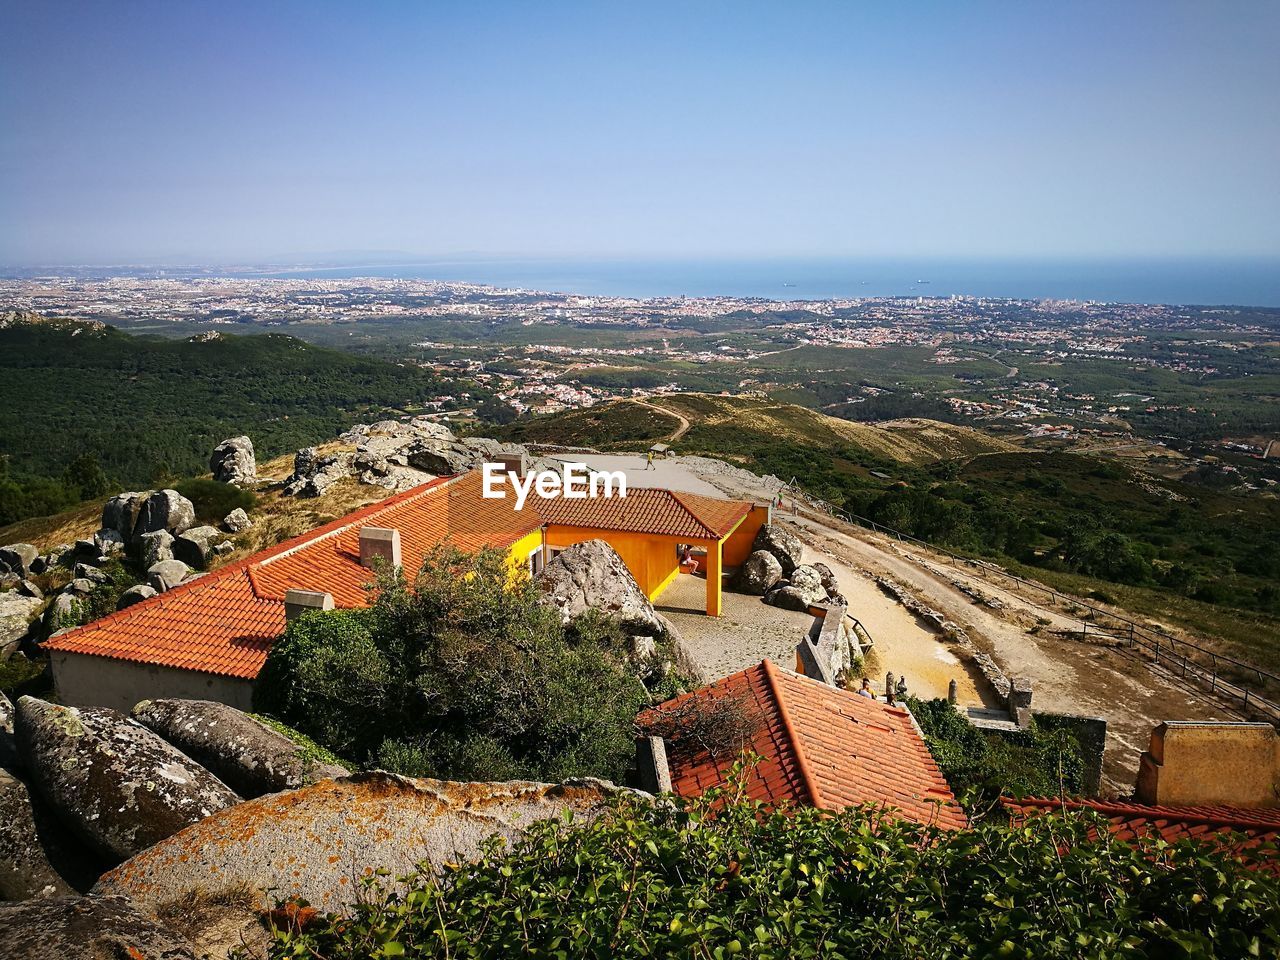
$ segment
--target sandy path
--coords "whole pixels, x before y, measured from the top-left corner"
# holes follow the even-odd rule
[[[864,672],[870,678],[878,691],[882,689],[885,673],[891,671],[897,676],[906,676],[911,694],[924,698],[946,698],[951,679],[957,681],[957,702],[962,705],[995,706],[998,702],[978,670],[958,656],[941,638],[895,600],[886,595],[869,576],[830,552],[810,546],[806,551],[805,562],[822,561],[831,568],[849,605],[850,613],[862,623],[874,641]]]

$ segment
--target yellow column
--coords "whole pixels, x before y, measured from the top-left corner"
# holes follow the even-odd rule
[[[722,591],[722,541],[716,540],[707,543],[706,570],[707,583],[706,592],[706,612],[708,616],[721,616]]]

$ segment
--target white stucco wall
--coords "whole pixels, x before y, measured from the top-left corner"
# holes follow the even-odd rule
[[[51,665],[57,697],[61,703],[73,706],[103,706],[129,713],[137,702],[145,699],[166,698],[200,699],[221,702],[246,711],[251,709],[252,681],[87,655],[51,651]]]

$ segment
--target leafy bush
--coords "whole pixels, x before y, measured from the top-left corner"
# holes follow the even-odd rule
[[[1035,719],[1027,730],[996,733],[978,729],[944,699],[925,701],[909,698],[908,704],[941,771],[954,791],[972,813],[993,809],[1002,794],[1014,796],[1079,794],[1084,786],[1084,765],[1079,744],[1068,730],[1041,727]]]
[[[540,604],[538,591],[524,574],[514,575],[503,554],[490,550],[471,555],[440,546],[429,555],[412,589],[402,579],[380,576],[375,602],[369,609],[310,614],[294,620],[272,650],[256,685],[255,708],[282,720],[342,757],[408,774],[465,780],[537,779],[556,780],[583,774],[621,780],[635,751],[631,724],[647,698],[644,686],[625,669],[623,638],[615,626],[594,617],[566,629],[556,612]]]
[[[275,930],[270,957],[346,960],[407,955],[418,957],[764,957],[986,958],[1127,958],[1275,956],[1280,947],[1280,882],[1272,874],[1248,869],[1256,852],[1232,854],[1186,841],[1173,847],[1157,841],[1089,840],[1096,817],[1044,815],[1016,828],[994,823],[951,833],[892,818],[873,807],[833,814],[809,808],[770,810],[731,792],[714,791],[684,809],[619,800],[613,814],[582,823],[548,820],[534,822],[508,853],[494,843],[475,865],[447,865],[439,877],[424,872],[395,884],[375,875],[351,915]]]
[[[248,512],[256,506],[257,498],[253,492],[228,483],[221,482],[208,478],[192,478],[180,482],[173,488],[192,502],[198,523],[217,524],[235,509],[240,508]]]

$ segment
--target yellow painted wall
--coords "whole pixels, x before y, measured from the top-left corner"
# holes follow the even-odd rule
[[[768,522],[769,510],[768,505],[756,505],[751,511],[730,534],[723,542],[722,560],[725,567],[738,567],[749,557],[754,540],[761,526]]]
[[[1203,805],[1226,804],[1243,807],[1280,807],[1280,740],[1274,727],[1267,723],[1168,721],[1153,729],[1149,750],[1142,754],[1136,786],[1136,798],[1143,803],[1171,805]]]
[[[653,602],[672,581],[679,572],[678,543],[685,542],[677,538],[646,534],[561,526],[548,526],[546,533],[546,545],[552,548],[563,548],[588,540],[598,539],[609,543],[618,553],[641,588]]]
[[[527,565],[529,554],[536,549],[540,549],[543,544],[543,532],[540,528],[533,531],[511,545],[508,551],[508,560],[513,572],[520,571],[527,571]]]

